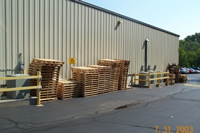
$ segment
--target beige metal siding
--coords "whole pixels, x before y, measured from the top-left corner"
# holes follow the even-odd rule
[[[156,64],[159,70],[164,71],[168,63],[178,63],[178,56],[179,38],[176,36],[148,27],[123,18],[121,18],[105,12],[67,0],[0,0],[0,70],[10,69],[14,69],[20,60],[20,52],[22,60],[25,62],[25,67],[26,71],[30,62],[33,58],[48,58],[66,61],[61,72],[62,78],[71,78],[71,73],[70,66],[81,66],[97,64],[98,59],[104,58],[108,58],[112,59],[116,58],[121,59],[126,59],[131,61],[130,69],[129,73],[139,72],[141,65],[144,65],[144,50],[143,46],[145,39],[149,38],[150,41],[148,45],[148,64],[152,66]],[[77,62],[76,65],[69,65],[67,59],[71,57],[75,57]],[[12,72],[0,72],[0,76],[4,76]],[[118,26],[116,25],[119,20],[124,22]]]

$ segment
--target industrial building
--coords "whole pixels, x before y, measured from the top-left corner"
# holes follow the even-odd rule
[[[147,64],[152,66],[157,65],[157,70],[165,71],[168,63],[178,63],[179,35],[134,19],[130,18],[97,6],[82,1],[74,0],[0,0],[0,77],[5,77],[6,75],[19,72],[19,67],[20,69],[24,62],[24,70],[27,71],[30,61],[34,58],[41,58],[61,60],[65,62],[61,71],[61,78],[71,78],[71,66],[82,66],[97,64],[98,59],[123,59],[130,60],[129,74],[139,73],[141,65],[145,65],[145,50],[144,45],[147,38],[149,41],[147,47]],[[76,58],[76,65],[71,65],[68,62],[69,58]],[[0,84],[4,84],[1,81]]]

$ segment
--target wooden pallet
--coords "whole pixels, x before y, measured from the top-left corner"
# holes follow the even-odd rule
[[[176,74],[170,73],[169,72],[169,77],[173,79],[174,81],[176,78]]]
[[[72,92],[71,94],[72,88],[73,87],[69,84],[64,84],[61,82],[58,83],[57,92],[57,97],[63,100],[66,99],[72,98]]]
[[[187,81],[187,75],[185,74],[181,74],[181,77],[180,82],[182,83],[186,83]]]
[[[68,99],[74,97],[78,97],[78,83],[77,81],[69,80],[62,80],[58,82],[57,95],[58,98],[63,99],[61,100]]]
[[[60,72],[60,70],[62,66],[64,63],[63,61],[54,60],[46,59],[42,59],[34,58],[30,64],[29,63],[29,68],[28,72],[30,76],[35,75],[37,75],[37,72],[40,71],[42,76],[41,85],[42,85],[41,94],[41,102],[52,101],[57,100],[57,89]],[[30,85],[33,86],[37,85],[37,81],[33,79],[30,80]],[[30,93],[31,96],[36,96],[36,90],[31,90]]]
[[[73,80],[76,80],[79,84],[79,96],[84,97],[92,96],[97,95],[98,95],[98,84],[99,80],[98,69],[94,68],[84,67],[71,67]]]
[[[117,60],[107,59],[101,59],[98,61],[98,65],[105,66],[110,66],[111,68],[111,72],[110,83],[110,87],[109,91],[111,92],[116,91],[118,90],[118,86],[120,71],[121,62]]]
[[[108,93],[110,92],[109,88],[110,90],[110,81],[111,71],[111,67],[109,66],[91,65],[89,65],[86,67],[96,68],[98,69],[99,81],[98,86],[99,86],[98,90],[98,94]]]
[[[34,58],[31,63],[34,64],[45,66],[61,66],[65,63],[62,61],[55,60],[49,59],[44,59]]]
[[[114,59],[120,61],[121,62],[120,73],[119,77],[118,90],[126,90],[127,88],[127,82],[128,72],[130,61],[128,60],[124,60]]]
[[[169,72],[173,74],[175,74],[176,78],[175,76],[175,82],[178,83],[180,82],[181,78],[181,74],[180,67],[177,65],[172,65],[174,64],[170,65],[169,63],[168,68]]]

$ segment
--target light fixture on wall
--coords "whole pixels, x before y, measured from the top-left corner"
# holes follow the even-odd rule
[[[124,21],[120,20],[118,21],[118,25],[122,24],[123,22]]]

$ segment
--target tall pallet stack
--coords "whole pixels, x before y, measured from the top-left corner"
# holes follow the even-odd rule
[[[169,85],[171,85],[175,84],[176,75],[171,73],[169,75]]]
[[[121,61],[120,73],[119,77],[118,90],[124,90],[128,89],[127,84],[128,71],[130,62],[129,60],[118,60]],[[114,59],[117,60],[119,59]]]
[[[120,73],[121,61],[108,59],[101,59],[98,61],[98,65],[107,66],[111,66],[111,71],[110,86],[110,92],[117,91],[118,89],[119,77]]]
[[[171,74],[175,74],[176,78],[175,77],[175,82],[178,83],[180,82],[181,76],[180,67],[177,65],[171,64],[173,65],[168,65],[168,69]]]
[[[98,69],[99,79],[99,85],[98,94],[101,94],[110,92],[110,81],[111,71],[111,67],[109,66],[91,65],[86,66],[89,67]]]
[[[45,102],[50,101],[57,100],[57,87],[59,78],[60,70],[64,63],[63,61],[54,60],[46,59],[40,59],[34,58],[30,64],[29,63],[29,68],[28,72],[30,76],[35,75],[37,75],[37,72],[40,71],[42,76],[41,85],[42,85],[41,94],[41,102]],[[35,79],[31,79],[30,81],[30,85],[33,86],[37,85],[37,81]],[[31,90],[30,92],[31,96],[36,96],[36,90]]]
[[[74,97],[78,97],[78,90],[79,88],[78,83],[77,81],[69,80],[62,80],[58,82],[57,93],[57,97],[63,100],[66,99],[68,99]]]
[[[78,81],[79,85],[79,96],[84,97],[93,96],[98,95],[98,88],[99,80],[98,69],[94,68],[84,67],[71,67],[73,77],[73,81],[74,80]]]

